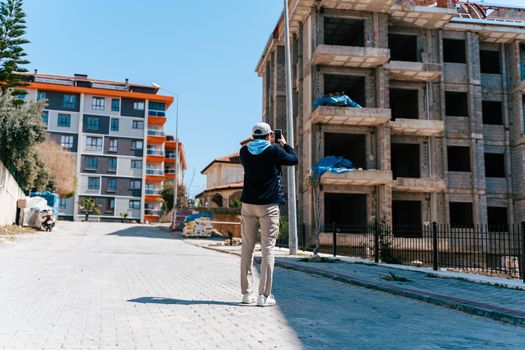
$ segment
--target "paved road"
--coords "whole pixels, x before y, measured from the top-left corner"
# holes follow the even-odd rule
[[[525,349],[525,330],[512,326],[419,302],[282,269],[276,269],[275,294],[280,307],[263,308],[238,306],[238,258],[189,245],[157,228],[137,225],[61,223],[59,231],[50,235],[44,234],[7,245],[0,245],[0,348],[41,349],[264,349],[482,349]]]

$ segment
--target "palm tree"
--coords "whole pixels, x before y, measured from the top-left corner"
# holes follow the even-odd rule
[[[101,212],[99,207],[96,203],[94,199],[90,198],[84,198],[80,204],[80,208],[85,211],[85,220],[87,223],[90,214],[95,214],[99,215]]]

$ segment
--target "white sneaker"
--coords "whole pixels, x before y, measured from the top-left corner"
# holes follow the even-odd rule
[[[266,307],[270,306],[274,306],[276,305],[276,301],[273,295],[266,297],[263,295],[259,295],[258,298],[257,302],[257,306]]]
[[[245,293],[247,294],[243,294],[242,303],[245,304],[254,304],[256,303],[256,299],[254,295],[251,293]]]

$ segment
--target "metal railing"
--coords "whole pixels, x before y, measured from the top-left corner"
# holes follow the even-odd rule
[[[149,155],[159,155],[163,156],[164,155],[164,151],[163,150],[149,149],[147,151],[148,156]]]
[[[146,169],[146,174],[149,175],[164,175],[164,171],[161,169]]]
[[[145,215],[151,215],[160,216],[161,212],[160,210],[150,209],[145,209],[145,212],[144,210]]]
[[[160,189],[145,189],[145,194],[148,195],[160,195],[161,191]]]
[[[434,223],[426,225],[397,225],[391,226],[380,223],[375,223],[368,225],[339,225],[335,223],[323,227],[320,234],[320,252],[336,255],[358,257],[387,263],[430,267],[436,270],[443,268],[449,270],[519,278],[525,281],[525,222],[514,226],[502,225],[477,225],[469,227],[454,227],[447,225]],[[306,250],[312,250],[315,246],[315,239],[311,236],[309,240],[305,240],[306,231],[303,224],[299,231],[299,246]],[[277,246],[287,247],[288,239],[285,235],[277,240]]]
[[[175,174],[176,172],[176,170],[174,169],[165,169],[164,172],[166,174]]]
[[[155,136],[165,136],[165,132],[163,131],[153,130],[149,129],[151,130],[148,130],[148,135]]]
[[[171,159],[175,159],[176,157],[175,153],[166,153],[165,157]]]

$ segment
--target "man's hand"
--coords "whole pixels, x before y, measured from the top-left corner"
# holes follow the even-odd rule
[[[282,136],[281,139],[277,140],[276,139],[276,144],[277,142],[280,146],[284,146],[286,143],[286,139],[285,141],[284,136]]]

